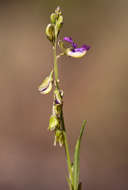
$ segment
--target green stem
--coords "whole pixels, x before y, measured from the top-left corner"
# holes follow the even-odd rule
[[[67,137],[65,126],[64,121],[63,113],[62,111],[61,117],[62,123],[63,133],[64,141],[65,151],[67,159],[68,170],[71,178],[72,183],[73,181],[73,176],[72,169],[72,165],[70,157],[69,149]]]
[[[63,112],[61,114],[62,127],[63,129],[64,145],[65,151],[67,159],[68,171],[71,177],[71,181],[73,181],[72,166],[70,156],[68,142],[66,133],[64,121]],[[56,41],[55,41],[53,49],[54,59],[54,72],[55,80],[56,88],[59,89],[58,80],[59,82],[58,73],[58,67],[57,62],[56,47]],[[71,187],[70,188],[71,190]]]
[[[58,85],[58,68],[57,61],[56,48],[56,41],[53,48],[54,58],[54,70],[55,80]]]

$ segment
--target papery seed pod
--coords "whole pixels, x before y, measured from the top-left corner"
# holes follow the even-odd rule
[[[58,104],[60,105],[58,105],[54,103],[53,102],[52,114],[56,116],[58,118],[60,118],[62,110],[62,105]]]
[[[53,104],[52,114],[55,115],[56,115],[57,118],[60,119],[62,111],[62,104]]]
[[[57,129],[55,132],[54,146],[56,146],[57,141],[58,142],[61,148],[64,143],[63,131]]]
[[[54,115],[53,114],[50,118],[49,123],[49,127],[47,128],[51,131],[55,130],[59,125],[59,121],[57,117]]]
[[[55,40],[55,28],[54,24],[48,24],[45,31],[47,37],[53,44]]]
[[[52,88],[53,78],[53,71],[51,71],[50,75],[44,79],[40,86],[38,87],[38,91],[39,90],[41,94],[46,94],[50,92]]]

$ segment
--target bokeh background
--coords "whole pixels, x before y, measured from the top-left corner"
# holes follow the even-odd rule
[[[0,3],[0,190],[44,190],[59,189],[64,190],[68,189],[65,177],[66,170],[64,150],[57,147],[53,147],[53,136],[47,131],[49,117],[51,113],[52,101],[52,94],[41,96],[37,90],[38,86],[51,70],[53,61],[52,51],[51,46],[44,33],[46,25],[49,23],[49,16],[58,4],[61,6],[64,16],[64,25],[59,37],[70,36],[81,45],[85,43],[91,46],[91,49],[85,57],[81,59],[73,59],[65,57],[60,60],[59,67],[61,86],[64,90],[64,113],[71,151],[72,157],[76,140],[83,119],[87,119],[88,121],[81,148],[81,175],[80,177],[83,182],[83,190],[128,190],[128,0],[81,0],[77,1],[69,0],[37,0],[25,1],[1,0]]]

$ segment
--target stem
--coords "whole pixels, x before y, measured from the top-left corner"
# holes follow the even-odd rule
[[[64,143],[65,151],[67,159],[68,170],[71,178],[72,183],[73,182],[73,178],[72,167],[72,163],[71,162],[69,150],[67,136],[64,122],[63,111],[61,114],[62,125],[63,131]]]
[[[66,132],[64,121],[63,112],[61,112],[62,130],[63,129],[64,145],[66,155],[67,159],[68,171],[71,178],[71,181],[73,181],[72,167],[70,166],[72,166],[70,156],[68,142]],[[54,61],[54,72],[55,80],[56,88],[59,89],[58,80],[59,82],[58,78],[59,80],[58,75],[58,71],[57,58],[58,58],[56,54],[56,41],[55,39],[54,48],[53,46]],[[71,187],[70,188],[71,190]]]
[[[57,84],[58,82],[58,67],[57,62],[56,49],[56,40],[53,48],[54,58],[54,70],[55,80]]]

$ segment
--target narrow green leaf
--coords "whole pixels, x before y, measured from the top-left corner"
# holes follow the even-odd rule
[[[74,162],[73,175],[73,182],[74,190],[78,190],[79,180],[79,159],[80,149],[80,145],[84,129],[85,129],[85,126],[87,122],[87,120],[84,120],[80,131],[80,135],[77,140],[75,148],[74,158]]]

